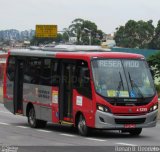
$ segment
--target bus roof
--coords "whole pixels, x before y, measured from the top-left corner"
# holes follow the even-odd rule
[[[99,58],[126,58],[137,59],[144,58],[144,56],[139,54],[128,53],[114,52],[107,52],[95,51],[97,52],[91,50],[86,52],[87,51],[75,51],[77,52],[70,51],[72,52],[60,51],[58,49],[57,53],[56,51],[50,51],[34,50],[35,51],[28,49],[13,49],[15,50],[10,50],[9,53],[10,55],[21,56],[44,57],[60,58],[73,59],[82,59]]]

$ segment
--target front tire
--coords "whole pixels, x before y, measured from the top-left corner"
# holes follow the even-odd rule
[[[139,136],[141,134],[142,130],[142,128],[135,128],[137,129],[133,129],[129,131],[130,135],[133,136]]]
[[[46,121],[36,119],[36,114],[34,108],[35,107],[31,107],[28,114],[28,124],[29,124],[31,128],[45,128],[45,127],[47,123]]]
[[[89,133],[89,129],[86,125],[86,121],[83,115],[80,115],[78,122],[78,130],[80,135],[83,136],[87,136]]]

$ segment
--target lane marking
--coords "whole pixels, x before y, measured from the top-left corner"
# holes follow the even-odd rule
[[[0,113],[3,113],[12,114],[12,113],[4,111],[0,111]]]
[[[47,133],[51,133],[53,131],[44,130],[40,129],[36,129],[36,131],[44,132]]]
[[[0,122],[1,125],[8,125],[9,126],[11,124]]]
[[[71,137],[75,137],[75,135],[67,134],[61,134],[59,135]]]
[[[94,141],[98,141],[103,142],[108,140],[106,140],[98,139],[94,138],[86,138],[86,139]]]
[[[15,126],[17,127],[25,129],[29,128],[30,127],[20,126]]]
[[[125,143],[115,143],[119,145],[132,146],[137,146],[139,145]]]

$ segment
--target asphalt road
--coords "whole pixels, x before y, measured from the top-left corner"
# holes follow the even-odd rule
[[[96,150],[97,146],[101,146],[98,148],[102,148],[103,146],[115,146],[113,147],[120,146],[160,146],[160,122],[158,122],[156,127],[155,128],[151,128],[143,129],[143,130],[142,134],[138,137],[131,137],[129,134],[125,133],[120,133],[117,131],[102,131],[96,130],[91,132],[93,133],[88,137],[83,137],[79,136],[76,130],[70,127],[50,124],[49,123],[45,129],[35,129],[31,128],[28,126],[26,117],[20,116],[16,116],[8,112],[3,106],[3,104],[0,104],[0,146],[8,145],[8,146],[12,145],[17,146],[28,146],[22,151],[28,151],[26,150],[31,148],[32,150],[27,150],[29,151],[50,151],[48,150],[53,148],[52,147],[48,147],[48,149],[46,146],[58,146],[64,149],[61,149],[61,151],[67,151],[66,145],[68,147],[72,147],[72,150],[68,150],[71,152],[76,150],[72,146],[81,146],[81,151],[83,151],[84,146],[88,146],[87,147],[91,146],[95,146],[94,150],[92,150],[92,151]],[[38,146],[38,149],[38,150],[34,147],[28,147],[29,146]],[[40,147],[39,146],[44,146],[46,147],[45,148]],[[105,147],[104,148],[103,150],[107,151]],[[84,148],[87,149],[86,147]]]

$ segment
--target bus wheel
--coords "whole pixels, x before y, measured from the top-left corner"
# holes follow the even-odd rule
[[[36,115],[35,111],[33,107],[31,107],[28,114],[28,122],[31,128],[44,128],[46,126],[47,122],[45,121],[36,119]]]
[[[78,122],[78,128],[79,134],[83,136],[87,136],[89,132],[89,128],[86,126],[86,122],[84,117],[82,116],[84,115],[80,115]]]
[[[37,127],[36,117],[34,108],[32,106],[29,110],[28,115],[28,122],[30,126],[30,127],[35,128]]]
[[[133,129],[129,131],[130,135],[135,136],[139,136],[141,134],[142,130],[142,128],[135,128],[137,129]]]

